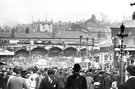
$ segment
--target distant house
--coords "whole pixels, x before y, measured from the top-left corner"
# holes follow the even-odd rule
[[[53,25],[53,30],[57,31],[55,30],[60,31],[64,31],[71,30],[71,23],[69,22],[70,23],[66,22],[55,22]]]
[[[50,22],[40,22],[40,31],[43,32],[47,31],[48,32],[52,32],[52,28],[53,24]]]
[[[37,21],[39,22],[34,22],[33,24],[33,28],[35,32],[40,32],[38,31],[43,32],[52,32],[53,28],[53,23],[48,21],[49,22],[45,21]]]
[[[29,29],[29,32],[33,32],[33,29],[31,24],[19,24],[17,25],[13,28],[15,32],[24,32],[22,33],[27,32],[25,31]]]

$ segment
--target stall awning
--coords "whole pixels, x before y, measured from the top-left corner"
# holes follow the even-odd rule
[[[130,47],[128,48],[122,49],[125,51],[135,51],[135,48],[133,46],[132,48]],[[120,48],[115,48],[114,51],[120,51]]]
[[[14,52],[9,52],[11,51],[5,50],[0,48],[0,55],[14,55]]]

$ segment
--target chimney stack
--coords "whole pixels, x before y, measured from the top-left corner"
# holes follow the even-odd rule
[[[135,20],[135,12],[133,12],[132,19],[133,20]]]

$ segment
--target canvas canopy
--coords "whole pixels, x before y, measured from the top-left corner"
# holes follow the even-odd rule
[[[0,48],[0,55],[14,55],[14,52],[11,52],[7,50]]]

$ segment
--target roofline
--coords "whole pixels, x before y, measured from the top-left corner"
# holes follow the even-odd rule
[[[9,39],[80,39],[79,37],[77,38],[63,38],[59,37],[55,38],[42,38],[44,37],[40,38],[36,38],[35,36],[35,38],[31,37],[33,38],[29,37],[31,38],[21,37],[0,37],[0,39],[6,38],[4,39],[8,38]],[[86,39],[87,38],[83,38],[81,39]],[[94,38],[90,38],[88,39],[92,39]]]
[[[120,29],[120,27],[110,27],[110,29],[116,28],[115,29],[117,28]],[[125,29],[128,28],[135,28],[135,27],[126,27],[125,25]]]

